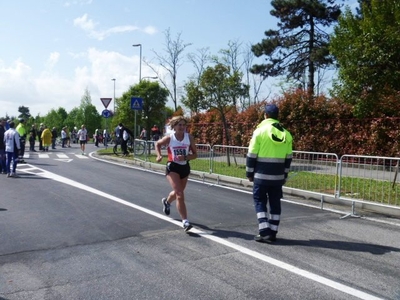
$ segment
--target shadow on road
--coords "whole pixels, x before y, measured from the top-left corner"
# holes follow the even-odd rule
[[[302,246],[320,248],[339,250],[359,252],[367,252],[376,255],[382,255],[391,252],[400,252],[400,248],[364,243],[349,242],[341,241],[331,241],[315,239],[307,240],[293,240],[278,238],[276,242],[272,245],[285,246]]]
[[[212,232],[213,235],[220,238],[238,238],[246,240],[254,240],[254,234],[247,234],[242,232],[227,230],[218,229],[214,228],[210,228],[204,225],[191,222],[192,225],[196,226],[196,227],[206,231]],[[188,234],[190,234],[194,236],[199,236],[196,234],[188,232]]]

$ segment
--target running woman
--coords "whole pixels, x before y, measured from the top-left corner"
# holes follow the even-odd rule
[[[185,203],[184,191],[190,174],[190,168],[189,161],[197,158],[197,151],[193,136],[186,132],[187,120],[182,116],[175,116],[170,121],[170,127],[174,132],[166,136],[156,142],[156,152],[157,156],[156,161],[161,162],[163,158],[161,151],[161,147],[163,146],[167,147],[168,159],[166,166],[166,177],[172,189],[168,196],[162,199],[163,210],[166,215],[170,215],[170,206],[172,202],[176,200],[176,206],[182,220],[182,226],[185,231],[189,231],[192,227],[187,217],[187,211]]]

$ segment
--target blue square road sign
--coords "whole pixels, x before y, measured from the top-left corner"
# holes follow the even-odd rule
[[[131,100],[131,109],[134,110],[142,110],[143,108],[143,99],[138,97],[132,97]]]

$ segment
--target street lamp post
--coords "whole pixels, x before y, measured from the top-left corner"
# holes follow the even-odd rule
[[[113,114],[114,116],[116,112],[115,111],[115,83],[116,79],[114,78],[110,80],[114,81],[114,97],[113,95],[114,107]]]
[[[140,55],[139,72],[139,84],[141,81],[141,75],[142,59],[142,44],[134,44],[131,46],[136,47],[140,47]],[[135,110],[135,118],[134,122],[135,126],[134,131],[134,139],[135,139],[137,132],[136,124],[137,114],[137,110]]]
[[[142,44],[134,44],[131,46],[136,47],[140,47],[140,57],[139,72],[139,82],[141,82],[141,76],[142,60]]]

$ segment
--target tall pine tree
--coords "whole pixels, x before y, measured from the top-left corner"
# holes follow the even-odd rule
[[[335,4],[335,0],[272,0],[271,4],[273,8],[270,13],[279,19],[277,30],[269,30],[265,32],[266,38],[260,43],[253,45],[252,50],[257,57],[266,56],[266,62],[263,64],[256,64],[252,66],[251,71],[264,77],[275,77],[285,75],[289,79],[297,81],[302,84],[306,85],[309,95],[314,96],[315,81],[314,76],[318,68],[326,68],[334,62],[329,52],[329,35],[325,30],[338,20],[340,13],[340,5]]]

